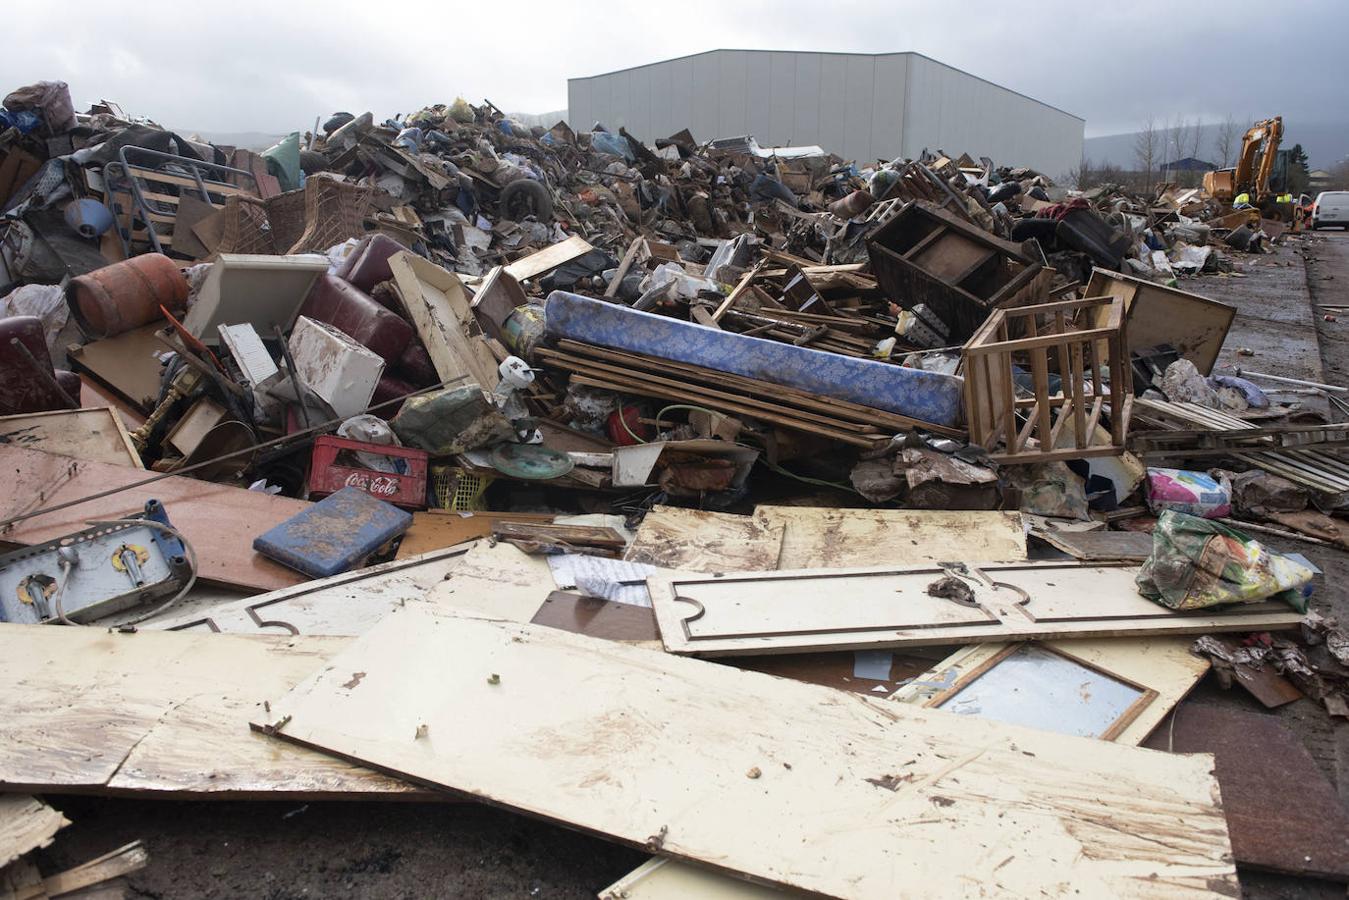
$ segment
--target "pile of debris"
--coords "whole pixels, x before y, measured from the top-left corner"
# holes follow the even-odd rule
[[[1349,641],[1334,622],[1306,611],[1316,567],[1252,539],[1263,532],[1349,547],[1336,518],[1349,504],[1348,423],[1308,421],[1309,408],[1273,402],[1257,380],[1214,372],[1236,310],[1177,286],[1283,233],[1194,191],[1067,191],[1034,171],[944,154],[858,165],[813,148],[761,149],[750,137],[699,144],[686,130],[649,146],[625,131],[526,128],[492,106],[456,102],[385,121],[342,113],[259,154],[181,136],[105,103],[76,115],[64,85],[46,82],[9,95],[0,123],[0,456],[23,486],[0,505],[0,645],[9,702],[0,783],[11,790],[150,796],[479,798],[650,849],[657,858],[605,892],[625,898],[735,886],[731,877],[843,897],[963,891],[972,877],[1021,894],[1085,884],[1102,893],[1135,893],[1141,879],[1199,893],[1232,893],[1237,863],[1349,881],[1343,809],[1279,842],[1264,839],[1298,817],[1278,798],[1240,790],[1259,762],[1221,745],[1222,725],[1171,725],[1165,750],[1218,752],[1217,789],[1210,759],[1137,750],[1212,666],[1272,707],[1306,694],[1348,717]],[[34,821],[0,865],[50,840],[61,816],[32,798],[0,808],[0,823]],[[1320,775],[1289,767],[1306,801]]]

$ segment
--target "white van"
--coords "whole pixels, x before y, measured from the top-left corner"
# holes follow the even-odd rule
[[[1312,228],[1316,229],[1328,226],[1338,226],[1349,231],[1349,191],[1321,192],[1317,197],[1313,207],[1312,218]]]

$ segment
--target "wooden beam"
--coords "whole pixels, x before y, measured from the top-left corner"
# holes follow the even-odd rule
[[[743,275],[740,281],[732,291],[721,303],[712,314],[712,320],[718,322],[750,286],[754,280],[764,268],[765,261],[761,260],[756,265]]]
[[[584,255],[594,249],[585,239],[578,235],[573,235],[565,240],[551,245],[539,251],[512,262],[504,267],[505,271],[518,281],[523,281],[536,277],[572,260]]]
[[[639,235],[632,240],[611,281],[602,296],[607,299],[613,299],[617,294],[625,277],[636,259],[645,241],[644,237]]]

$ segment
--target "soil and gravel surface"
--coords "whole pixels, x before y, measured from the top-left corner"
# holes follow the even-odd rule
[[[139,837],[150,851],[150,866],[129,878],[133,896],[160,898],[423,898],[589,897],[639,864],[646,854],[569,830],[474,804],[336,802],[318,803],[146,801],[49,796],[75,823],[36,858],[45,873],[71,867]],[[1324,232],[1292,239],[1276,255],[1243,259],[1239,270],[1246,278],[1203,278],[1186,282],[1185,289],[1236,304],[1242,312],[1221,363],[1347,385],[1349,378],[1349,314],[1325,323],[1312,304],[1349,304],[1349,234]],[[1343,796],[1349,795],[1349,724],[1333,723],[1320,707],[1305,698],[1273,713],[1301,739]],[[1300,551],[1323,569],[1314,606],[1349,623],[1349,554],[1297,542],[1269,539],[1274,548]],[[1343,885],[1241,872],[1246,897],[1297,898],[1345,897]],[[1198,687],[1190,701],[1260,710],[1240,689],[1224,693],[1210,678]],[[1240,345],[1256,351],[1254,357],[1234,357]]]

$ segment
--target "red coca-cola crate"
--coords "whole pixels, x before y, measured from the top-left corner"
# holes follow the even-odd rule
[[[429,455],[425,451],[409,448],[368,443],[324,434],[314,441],[308,487],[310,498],[324,497],[350,485],[386,501],[408,509],[426,509],[426,501]],[[408,474],[398,474],[336,464],[339,453],[346,450],[361,451],[407,460]]]

